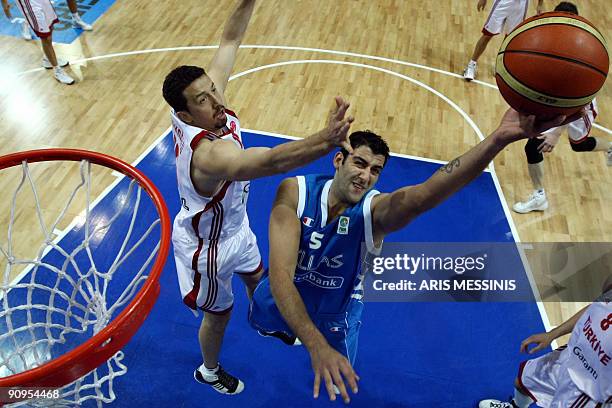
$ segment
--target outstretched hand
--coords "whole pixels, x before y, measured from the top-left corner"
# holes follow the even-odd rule
[[[352,153],[352,149],[349,138],[348,133],[351,124],[355,119],[351,116],[345,116],[350,104],[341,97],[337,96],[335,99],[336,106],[330,112],[328,119],[329,142],[334,145],[345,149],[350,153]]]
[[[521,343],[520,352],[532,354],[545,348],[549,347],[554,339],[549,333],[541,333],[530,336]],[[532,343],[537,345],[531,349],[528,348]]]
[[[312,367],[315,375],[313,391],[314,398],[318,398],[321,383],[321,379],[323,379],[325,387],[331,401],[335,401],[336,397],[334,385],[337,387],[344,402],[348,404],[350,400],[344,380],[346,381],[351,390],[355,395],[358,391],[357,382],[360,378],[355,372],[347,358],[328,345],[330,344],[326,344],[310,351]]]
[[[511,108],[505,112],[505,113],[497,130],[496,131],[504,142],[509,143],[526,138],[534,138],[539,136],[548,129],[566,124],[576,120],[584,115],[584,111],[581,110],[570,116],[561,115],[554,118],[545,120],[539,119],[535,116],[522,114]]]
[[[551,153],[554,148],[558,142],[561,133],[555,132],[545,133],[537,137],[538,139],[543,140],[538,147],[538,153]]]

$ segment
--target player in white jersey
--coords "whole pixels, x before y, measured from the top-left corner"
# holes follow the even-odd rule
[[[498,400],[482,400],[478,408],[528,408],[533,403],[542,408],[612,408],[612,275],[604,286],[603,294],[592,304],[582,309],[566,322],[549,332],[533,335],[522,342],[520,350],[530,354],[548,347],[556,338],[571,333],[570,341],[566,346],[534,359],[521,363],[515,383],[514,395],[510,402],[502,402]],[[537,344],[533,349],[527,350],[531,344]]]
[[[174,222],[173,240],[179,283],[184,303],[193,310],[202,309],[205,315],[199,331],[199,339],[203,362],[193,373],[197,381],[211,385],[215,390],[225,394],[237,394],[245,387],[242,382],[222,369],[218,363],[221,346],[233,303],[231,279],[234,272],[239,273],[250,297],[262,275],[261,257],[246,214],[246,203],[251,179],[282,173],[301,166],[326,154],[337,146],[349,146],[348,131],[353,118],[344,116],[349,106],[342,98],[337,97],[326,128],[306,139],[282,144],[272,149],[261,147],[244,149],[238,118],[235,113],[226,108],[225,92],[238,50],[254,8],[255,0],[240,0],[225,26],[219,46],[207,70],[194,66],[181,66],[168,73],[163,85],[163,96],[173,110],[172,117],[175,145],[177,176],[182,207]]]
[[[475,47],[471,58],[463,74],[465,79],[470,81],[475,78],[477,70],[477,62],[479,58],[486,49],[492,37],[501,33],[506,35],[516,28],[526,17],[529,5],[529,0],[495,0],[491,10],[483,28],[481,36]],[[486,6],[487,0],[479,0],[477,6],[477,11],[482,11]],[[537,14],[541,14],[543,7],[543,0],[538,0],[537,10]]]
[[[16,4],[23,14],[25,19],[37,36],[41,39],[41,43],[44,55],[43,64],[45,68],[53,68],[54,78],[62,84],[70,85],[75,82],[73,78],[65,72],[64,68],[69,62],[57,58],[53,45],[52,40],[53,25],[60,21],[59,20],[52,5],[49,0],[16,0]],[[6,16],[9,20],[13,20],[8,0],[1,0],[4,12]]]
[[[544,187],[544,153],[552,152],[563,131],[567,131],[572,150],[576,152],[590,152],[601,151],[605,152],[607,165],[612,167],[612,143],[591,135],[591,130],[598,113],[597,103],[595,98],[585,110],[585,116],[567,125],[551,129],[543,134],[538,138],[528,140],[525,147],[529,173],[533,187],[533,191],[525,201],[514,203],[513,210],[518,213],[528,213],[534,211],[545,211],[549,206]],[[578,15],[578,8],[571,2],[561,2],[553,10],[572,13]]]
[[[599,137],[590,136],[592,125],[597,115],[597,105],[595,99],[588,107],[584,117],[567,125],[551,129],[543,134],[538,138],[528,140],[525,146],[525,151],[528,164],[528,169],[533,189],[527,200],[515,203],[512,208],[516,213],[528,213],[534,211],[545,211],[549,206],[544,186],[544,153],[552,152],[563,132],[567,131],[571,149],[576,152],[605,152],[607,166],[612,166],[612,142],[606,141]]]

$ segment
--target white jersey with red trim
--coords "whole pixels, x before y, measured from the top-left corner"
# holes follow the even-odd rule
[[[566,350],[567,358],[566,364],[570,377],[579,389],[596,401],[606,402],[612,395],[612,290],[610,290],[586,309],[574,328]]]
[[[219,139],[230,140],[243,149],[239,119],[232,111],[226,110],[227,121],[221,136],[200,128],[188,125],[172,113],[172,123],[178,186],[181,202],[180,212],[175,217],[173,234],[185,234],[205,240],[219,240],[230,237],[239,231],[244,224],[248,225],[246,210],[250,181],[225,181],[212,197],[205,197],[199,194],[193,184],[190,171],[193,152],[197,145],[202,139],[213,140]]]
[[[37,35],[42,38],[48,37],[52,30],[53,25],[60,22],[53,6],[49,0],[16,0],[15,3],[21,11],[29,25]]]
[[[567,129],[569,139],[571,143],[579,143],[585,141],[590,135],[593,124],[598,114],[598,107],[596,99],[593,99],[591,103],[585,107],[584,115],[580,118],[563,126],[558,127],[554,127],[544,132],[543,134],[554,134],[559,137],[563,131]]]

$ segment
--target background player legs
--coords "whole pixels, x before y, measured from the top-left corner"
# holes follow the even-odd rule
[[[492,36],[484,34],[482,34],[477,43],[473,52],[472,56],[471,61],[476,62],[477,62],[480,57],[486,49],[489,43],[492,38]]]
[[[62,66],[68,65],[66,61],[62,61],[62,63],[58,65],[58,61],[52,42],[52,36],[51,35],[40,38],[43,51],[46,59],[53,69],[54,71],[54,77],[61,83],[69,85],[73,84],[75,82],[74,79],[63,70]],[[45,61],[43,61],[43,66],[45,65]]]
[[[544,158],[542,153],[538,150],[540,145],[546,142],[539,139],[530,139],[527,143],[525,147],[528,163],[528,171],[533,187],[533,191],[526,201],[514,203],[513,210],[519,213],[527,213],[533,211],[542,211],[548,209],[548,203],[545,192],[544,183]],[[570,140],[570,144],[574,152],[582,152],[607,151],[607,165],[612,167],[612,142],[606,141],[600,138],[589,136],[577,142]]]
[[[532,164],[528,164],[528,170],[529,174],[534,190],[544,190],[544,165],[543,161],[541,162]]]
[[[477,62],[480,57],[486,49],[492,37],[492,35],[485,34],[483,33],[477,42],[472,55],[471,59],[468,64],[463,74],[465,79],[470,81],[474,79],[476,74],[477,68]]]
[[[79,15],[76,0],[67,0],[68,7],[72,15],[72,25],[76,28],[80,28],[86,31],[90,31],[94,28],[89,24],[83,21]]]
[[[49,37],[41,38],[41,43],[44,55],[53,67],[57,67],[58,63],[55,51],[53,47],[52,40],[52,36],[47,36]]]

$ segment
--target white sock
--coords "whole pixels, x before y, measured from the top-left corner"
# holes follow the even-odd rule
[[[545,195],[545,191],[542,187],[541,189],[536,189],[535,191],[536,193],[541,195]]]
[[[79,16],[78,12],[74,12],[76,13],[70,13],[72,14],[72,18],[75,20],[79,20],[80,18],[80,14]]]
[[[519,390],[515,388],[514,391],[514,395],[513,400],[516,405],[520,408],[529,408],[530,405],[534,402],[529,396],[522,394]]]
[[[472,64],[476,65],[477,63],[478,62],[474,60],[470,60],[470,64]]]
[[[202,363],[202,364],[198,369],[206,380],[208,381],[216,379],[217,375],[216,374],[219,368],[219,367],[218,363],[215,368],[210,369],[206,367],[204,363]]]

